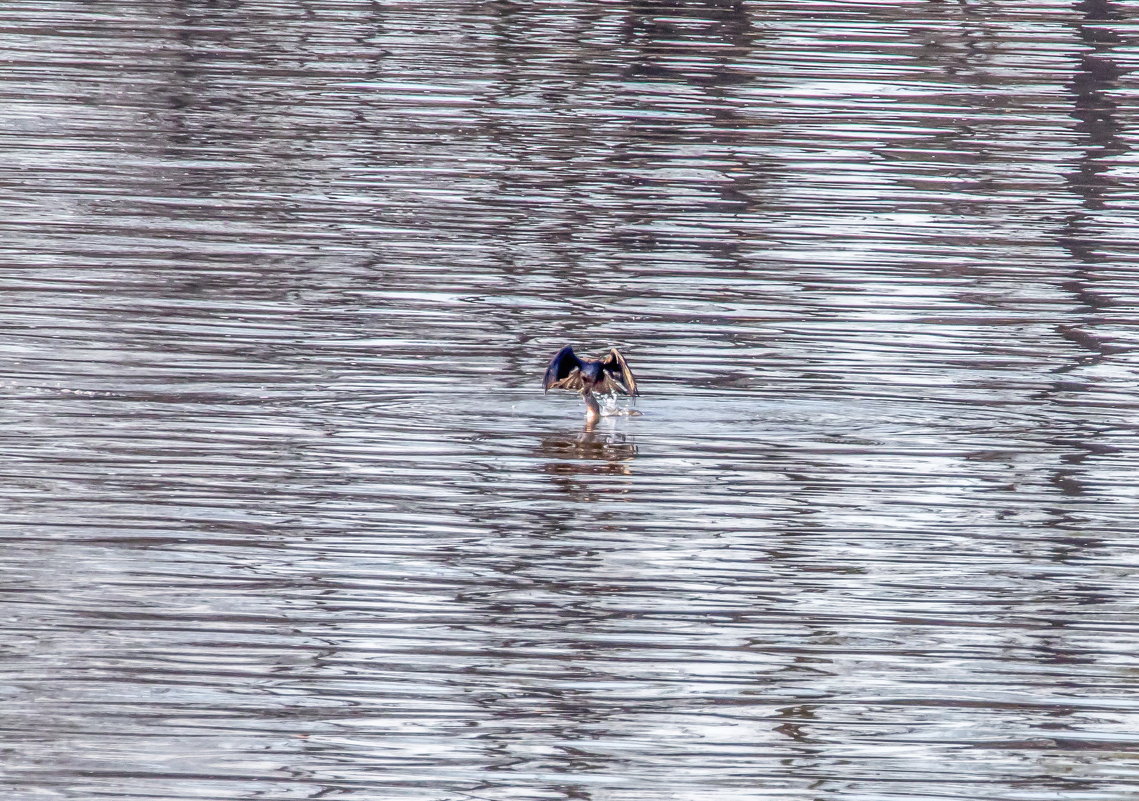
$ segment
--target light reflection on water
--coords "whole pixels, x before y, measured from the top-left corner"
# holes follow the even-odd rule
[[[692,799],[1121,798],[1134,790],[1135,484],[1134,193],[1128,188],[1133,54],[1121,5],[639,3],[559,6],[371,3],[342,0],[82,4],[29,1],[0,10],[3,179],[0,296],[4,668],[4,786],[9,798]],[[643,390],[638,416],[613,416],[586,430],[578,398],[539,390],[546,359],[564,343],[590,354],[616,345],[629,357]]]

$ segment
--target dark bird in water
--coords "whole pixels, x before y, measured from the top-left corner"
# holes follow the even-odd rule
[[[580,359],[570,346],[565,346],[557,352],[551,360],[544,376],[544,388],[547,393],[550,388],[580,392],[586,405],[586,422],[591,424],[600,419],[600,407],[593,393],[607,394],[619,391],[630,396],[638,396],[636,381],[624,357],[613,347],[603,359]]]

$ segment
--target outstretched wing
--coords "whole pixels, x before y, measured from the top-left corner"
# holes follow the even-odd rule
[[[633,396],[638,396],[636,382],[627,362],[617,349],[613,348],[602,361],[602,366],[607,378],[611,377],[616,379],[619,388],[627,394]],[[606,381],[607,385],[615,382]]]
[[[571,346],[567,345],[558,351],[551,360],[546,370],[543,382],[544,390],[547,391],[552,388],[575,390],[581,390],[582,380],[579,370],[580,366],[580,361],[576,356]]]

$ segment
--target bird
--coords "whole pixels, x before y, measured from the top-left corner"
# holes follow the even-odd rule
[[[595,392],[605,394],[619,391],[630,396],[638,396],[636,382],[627,362],[616,348],[611,348],[608,354],[600,359],[581,359],[574,352],[571,346],[567,345],[559,350],[550,361],[544,376],[543,384],[545,393],[552,389],[561,389],[580,392],[586,406],[586,423],[591,425],[601,418],[600,406],[594,396]]]

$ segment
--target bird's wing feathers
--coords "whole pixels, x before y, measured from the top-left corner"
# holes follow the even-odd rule
[[[569,391],[578,392],[582,390],[584,386],[582,374],[577,369],[573,373],[564,379],[556,381],[546,387],[547,390],[551,388],[569,390]]]
[[[574,390],[580,390],[582,379],[579,371],[580,363],[571,346],[567,345],[559,350],[551,360],[546,370],[543,382],[544,390],[555,388]]]
[[[633,396],[638,395],[636,382],[627,362],[617,349],[613,348],[602,361],[602,366],[607,374],[607,379],[611,376],[619,381],[619,387],[627,394]],[[605,381],[607,384],[616,382]]]
[[[553,388],[574,391],[581,391],[585,384],[581,369],[583,363],[575,354],[571,346],[565,346],[557,352],[551,360],[544,375],[543,386],[546,391]],[[600,382],[590,384],[594,390],[603,393],[621,392],[635,397],[638,393],[635,379],[624,357],[616,349],[612,349],[601,361],[602,377]]]

